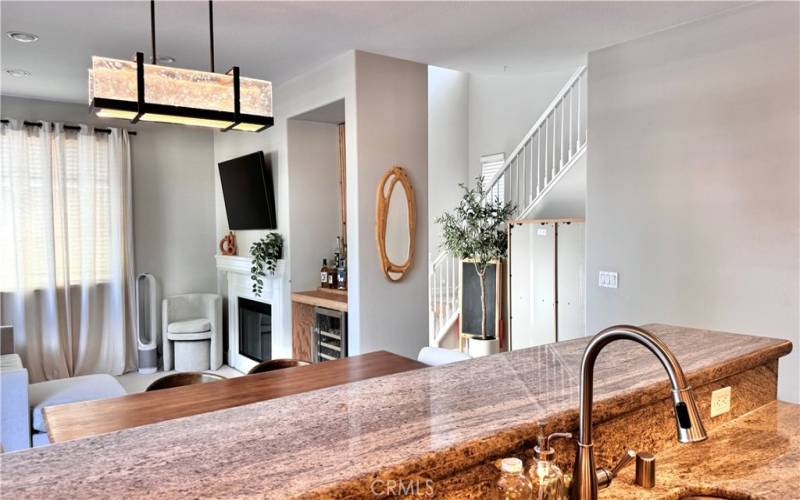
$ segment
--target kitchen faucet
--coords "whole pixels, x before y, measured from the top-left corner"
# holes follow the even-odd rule
[[[574,500],[596,500],[599,488],[603,488],[609,485],[613,474],[602,468],[596,469],[595,465],[592,437],[593,376],[596,358],[604,347],[617,340],[631,340],[644,346],[657,357],[667,372],[671,385],[678,440],[683,443],[700,442],[707,437],[693,393],[677,360],[667,346],[656,336],[641,328],[627,325],[620,325],[607,328],[593,337],[587,346],[582,357],[580,383],[579,433],[570,497]]]

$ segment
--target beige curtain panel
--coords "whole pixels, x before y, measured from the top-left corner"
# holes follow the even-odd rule
[[[95,132],[91,127],[82,126],[80,130],[65,130],[61,124],[44,123],[41,127],[26,126],[19,120],[0,125],[0,292],[0,324],[14,325],[14,344],[29,372],[32,382],[95,373],[121,374],[136,367],[136,351],[133,304],[134,298],[130,142],[126,131],[112,128],[110,133]]]

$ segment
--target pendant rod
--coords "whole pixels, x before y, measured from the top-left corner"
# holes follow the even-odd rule
[[[155,23],[155,0],[151,0],[150,5],[151,27],[151,43],[152,51],[151,64],[157,64],[156,46]]]
[[[27,127],[38,127],[40,128],[44,125],[43,122],[29,121],[26,120],[22,123]],[[75,125],[68,125],[66,124],[61,127],[65,130],[71,130],[78,131],[82,130],[81,126]],[[93,128],[94,132],[99,133],[110,133],[113,131],[108,128]],[[0,123],[5,125],[11,122],[7,119],[0,119]],[[129,129],[128,134],[131,135],[137,135],[137,131],[130,131]],[[55,124],[51,124],[51,128],[55,128]]]
[[[208,4],[209,10],[209,22],[210,44],[210,70],[212,73],[215,72],[214,47],[214,40],[213,17],[213,0],[209,0]]]

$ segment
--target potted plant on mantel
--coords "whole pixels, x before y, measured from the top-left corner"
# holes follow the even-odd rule
[[[478,177],[476,186],[473,190],[462,184],[460,185],[464,192],[463,198],[452,212],[446,212],[435,221],[442,225],[443,237],[442,245],[452,254],[462,259],[471,261],[479,278],[481,295],[481,336],[470,339],[470,353],[480,355],[497,351],[497,338],[487,336],[487,302],[485,277],[487,268],[492,261],[502,258],[507,254],[508,238],[506,231],[500,227],[513,216],[516,207],[509,203],[504,203],[484,190],[483,177]]]
[[[273,275],[277,267],[277,262],[282,256],[283,239],[280,234],[274,232],[270,232],[251,245],[250,252],[252,259],[251,271],[252,289],[255,296],[260,297],[263,290],[263,280],[266,276],[266,271]]]

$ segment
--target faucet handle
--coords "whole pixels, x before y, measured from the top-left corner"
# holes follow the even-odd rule
[[[640,486],[646,488],[653,488],[655,484],[656,464],[656,460],[654,455],[650,453],[641,452],[637,454],[636,460],[635,483]]]
[[[618,463],[610,470],[612,477],[616,477],[621,470],[633,460],[636,458],[636,451],[629,449],[625,453],[620,459]]]
[[[608,487],[613,479],[614,479],[623,468],[636,458],[636,451],[629,449],[625,453],[616,464],[610,470],[602,467],[598,468],[596,472],[598,483],[598,488],[600,489]]]

